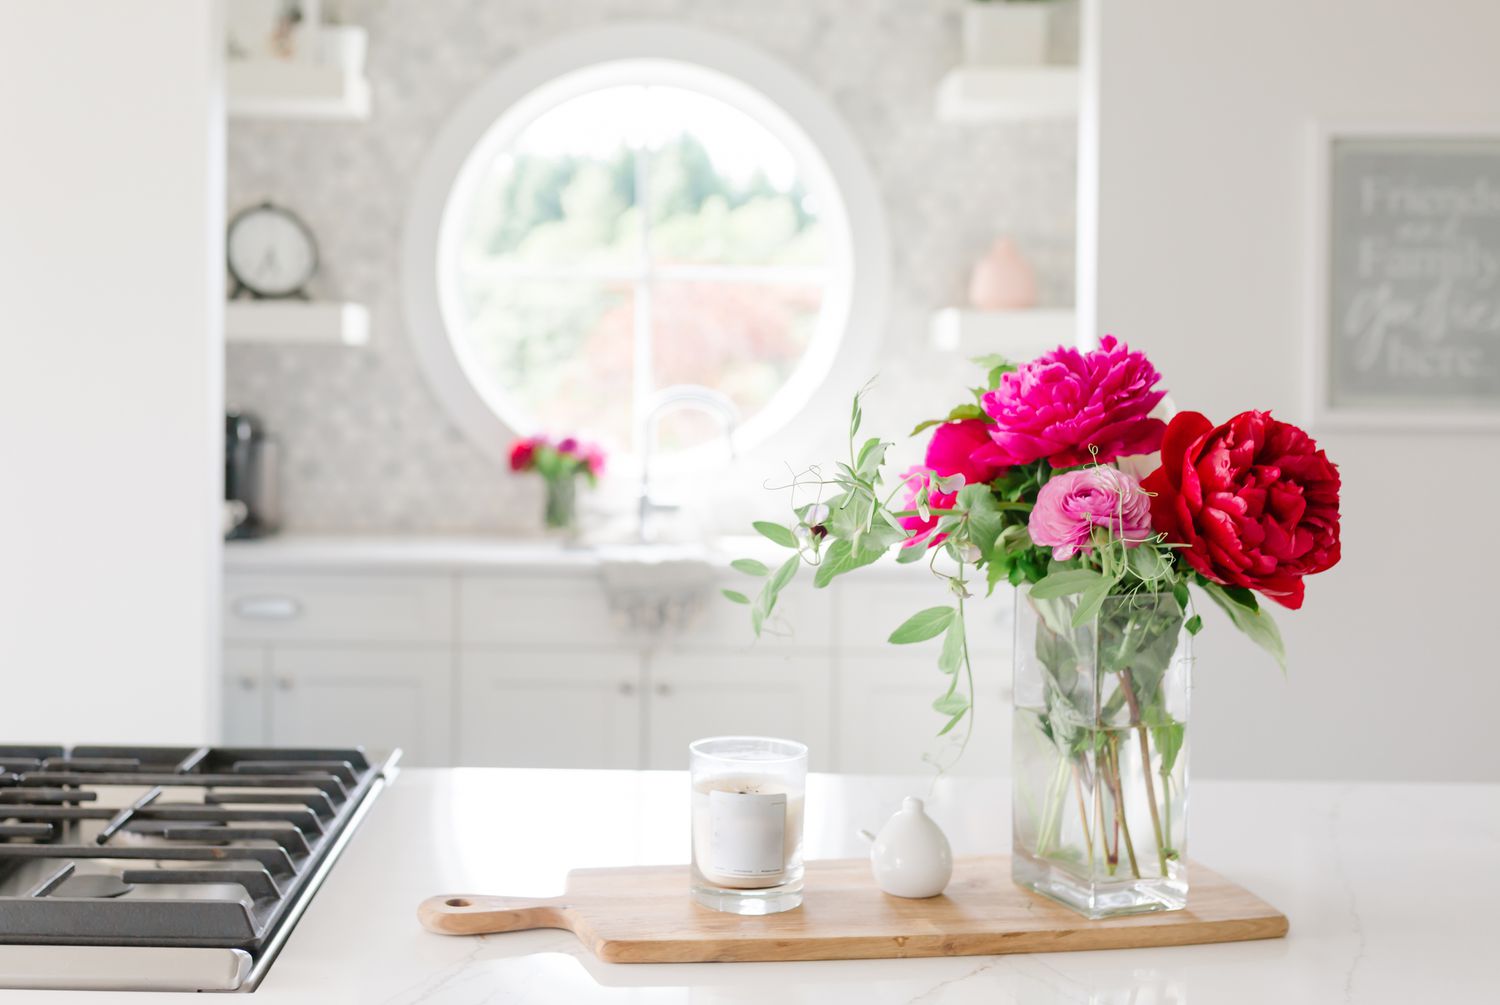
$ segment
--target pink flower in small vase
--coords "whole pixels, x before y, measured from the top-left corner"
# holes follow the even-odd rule
[[[1134,477],[1111,467],[1094,466],[1055,475],[1040,490],[1028,522],[1029,535],[1037,545],[1053,548],[1053,557],[1060,561],[1068,560],[1080,552],[1090,553],[1093,530],[1098,526],[1133,546],[1152,537],[1151,500]]]

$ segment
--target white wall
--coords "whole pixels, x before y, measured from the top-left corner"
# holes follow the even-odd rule
[[[222,400],[222,83],[218,4],[202,0],[7,2],[0,4],[0,145],[0,584],[0,741],[196,741],[207,738],[216,679]]]
[[[1083,227],[1081,277],[1097,269],[1097,330],[1114,332],[1149,350],[1180,405],[1222,419],[1250,407],[1268,407],[1287,420],[1306,422],[1302,398],[1312,265],[1307,128],[1314,119],[1378,125],[1484,125],[1500,131],[1500,65],[1493,45],[1500,36],[1500,5],[1490,0],[1262,0],[1252,3],[1184,3],[1179,0],[1102,0],[1091,14],[1097,65],[1097,234]],[[1500,436],[1314,431],[1344,475],[1344,559],[1337,568],[1310,581],[1305,609],[1279,618],[1292,657],[1287,679],[1216,615],[1200,638],[1194,728],[1194,772],[1218,776],[1500,780],[1500,762],[1490,742],[1500,698],[1500,656],[1494,643],[1496,546],[1485,508],[1500,491]],[[1085,185],[1091,185],[1093,149],[1083,144]]]

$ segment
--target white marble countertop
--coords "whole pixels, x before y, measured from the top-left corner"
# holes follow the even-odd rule
[[[1246,886],[1287,913],[1292,927],[1287,939],[1211,946],[993,957],[802,963],[612,965],[599,963],[567,932],[545,931],[470,938],[429,935],[415,921],[416,904],[436,892],[555,895],[574,867],[687,861],[687,787],[682,773],[457,769],[405,771],[380,799],[251,1001],[267,1005],[551,1003],[610,1003],[694,1005],[767,1002],[848,1005],[997,1003],[1117,1005],[1302,1005],[1495,1001],[1492,955],[1500,933],[1500,786],[1194,782],[1191,825],[1192,856]],[[810,857],[841,857],[863,853],[854,828],[879,824],[904,795],[929,783],[913,779],[813,776],[808,789]],[[939,783],[929,805],[961,855],[1008,847],[1008,793],[1004,781],[954,777]],[[148,1003],[186,1000],[178,994],[8,992],[0,1002]]]
[[[704,544],[620,544],[574,545],[554,539],[432,535],[392,536],[284,534],[260,539],[225,542],[224,569],[230,573],[283,572],[413,572],[502,571],[588,574],[611,562],[636,564],[702,562],[725,569],[733,558],[752,557],[774,565],[792,553],[756,535],[721,537]],[[861,570],[863,575],[887,573],[906,576],[909,572],[889,557]]]

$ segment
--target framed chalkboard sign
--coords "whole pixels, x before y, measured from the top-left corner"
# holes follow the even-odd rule
[[[1500,428],[1500,129],[1488,134],[1325,129],[1315,139],[1315,246],[1320,268],[1314,292],[1311,396],[1314,421],[1324,425]]]

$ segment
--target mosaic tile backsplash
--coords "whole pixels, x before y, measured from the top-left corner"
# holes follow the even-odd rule
[[[309,222],[320,244],[322,266],[311,290],[317,297],[365,302],[373,317],[370,343],[363,348],[230,346],[227,357],[227,401],[258,414],[283,444],[284,527],[291,532],[536,534],[540,529],[540,487],[505,470],[502,444],[481,448],[461,433],[421,374],[402,314],[399,271],[403,221],[423,154],[449,115],[487,76],[529,45],[585,26],[636,19],[666,20],[723,32],[758,46],[789,64],[827,95],[864,149],[882,196],[892,243],[892,277],[877,391],[866,410],[868,428],[898,434],[949,404],[971,369],[963,359],[925,348],[929,316],[936,307],[963,303],[969,267],[997,235],[1011,235],[1038,270],[1043,305],[1068,305],[1073,298],[1076,126],[1068,121],[958,125],[937,122],[932,103],[939,78],[960,61],[960,0],[377,0],[353,0],[338,6],[347,20],[367,27],[374,114],[366,123],[231,122],[228,141],[229,211],[266,199],[287,205]],[[748,471],[702,505],[728,526],[761,507],[760,493],[744,491],[775,472]],[[802,464],[841,449],[836,429],[822,439],[809,435],[809,456],[787,460]]]

